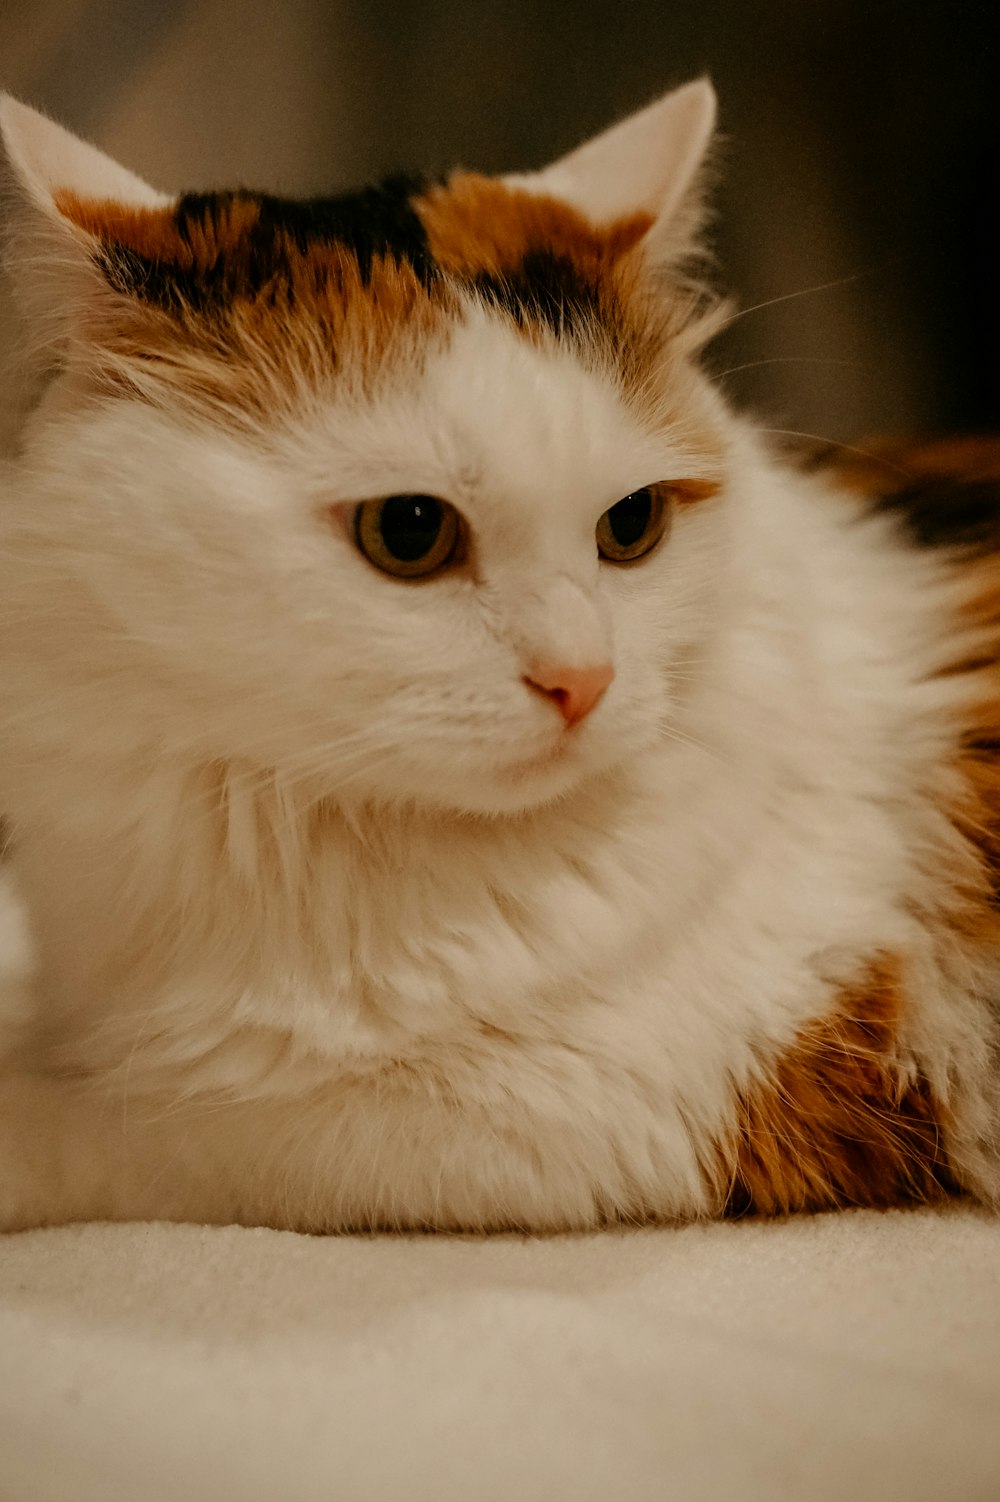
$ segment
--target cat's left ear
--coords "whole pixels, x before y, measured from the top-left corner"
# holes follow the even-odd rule
[[[690,248],[702,223],[701,177],[716,122],[716,93],[707,79],[699,79],[677,89],[595,137],[540,172],[508,179],[515,186],[564,200],[598,226],[641,212],[653,221],[646,241],[653,253],[666,258]]]
[[[62,191],[78,192],[93,198],[138,207],[160,207],[170,201],[129,170],[39,112],[7,94],[0,94],[0,153],[6,192],[19,192],[40,210],[56,217],[55,198]]]
[[[95,261],[96,239],[67,211],[72,204],[92,204],[92,218],[103,217],[113,239],[117,222],[126,222],[130,213],[164,209],[171,201],[108,156],[7,94],[0,94],[0,377],[0,429],[16,408],[28,406],[49,375],[60,367],[85,315],[104,309],[109,288]]]
[[[92,206],[88,219],[105,222],[108,237],[114,239],[117,223],[127,223],[131,213],[164,209],[171,201],[111,158],[36,111],[5,94],[0,94],[0,266],[26,304],[46,320],[70,311],[88,278],[98,278],[93,264],[94,236],[86,232],[71,208],[82,203]]]

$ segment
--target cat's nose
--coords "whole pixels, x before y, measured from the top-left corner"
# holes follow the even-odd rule
[[[556,663],[535,663],[525,675],[525,681],[532,687],[542,692],[555,703],[568,726],[573,726],[585,717],[598,703],[613,679],[615,670],[610,662],[579,668]]]

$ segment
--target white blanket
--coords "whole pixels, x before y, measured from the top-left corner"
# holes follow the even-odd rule
[[[940,1212],[869,1212],[548,1239],[370,1238],[317,1239],[270,1231],[154,1225],[73,1227],[0,1238],[0,1495],[4,1502],[368,1502],[508,1502],[632,1502],[813,1502],[924,1502],[995,1502],[1000,1496],[1000,1223],[967,1206]]]

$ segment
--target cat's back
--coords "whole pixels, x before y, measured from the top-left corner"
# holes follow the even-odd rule
[[[861,447],[834,445],[811,446],[801,455],[802,468],[818,474],[903,522],[910,542],[919,548],[973,550],[978,556],[1000,553],[1000,434],[974,434],[921,439],[896,437],[867,442]]]

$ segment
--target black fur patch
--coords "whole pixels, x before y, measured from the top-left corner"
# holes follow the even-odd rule
[[[439,272],[428,248],[427,234],[410,200],[426,186],[424,180],[398,175],[374,186],[338,196],[297,200],[240,191],[184,194],[178,202],[174,216],[177,233],[183,242],[213,238],[213,226],[221,224],[231,204],[250,201],[259,205],[259,216],[242,245],[223,249],[211,264],[200,261],[190,270],[168,259],[151,259],[121,244],[107,244],[103,252],[104,271],[113,286],[170,309],[182,305],[198,309],[239,296],[259,296],[280,282],[290,289],[289,244],[302,254],[325,242],[339,244],[355,255],[363,283],[369,280],[373,263],[378,256],[410,265],[424,284],[429,286]]]
[[[953,547],[983,554],[1000,552],[1000,479],[955,475],[922,477],[878,499],[874,507],[877,512],[899,516],[912,540],[923,547]]]
[[[541,248],[528,251],[517,266],[504,273],[483,272],[472,280],[472,287],[487,303],[508,315],[519,328],[531,323],[546,325],[557,335],[570,337],[597,321],[601,313],[600,288],[582,275],[571,259]]]

